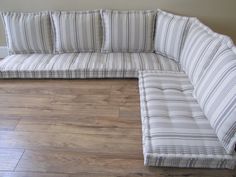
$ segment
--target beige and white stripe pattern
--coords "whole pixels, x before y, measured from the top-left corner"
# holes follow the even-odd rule
[[[225,36],[214,33],[213,31],[196,19],[195,20],[190,29],[181,54],[180,63],[183,70],[185,71],[189,78],[191,82],[195,85],[197,82],[201,77],[206,68],[212,60],[214,56],[218,50],[220,46],[222,41],[227,41],[228,43],[232,43],[230,39]]]
[[[69,54],[49,55],[38,54],[26,55],[15,55],[9,56],[4,59],[0,61],[0,78],[137,78],[139,70],[162,70],[179,71],[179,67],[177,63],[173,60],[171,60],[153,53],[107,53],[109,54],[101,53],[67,53]]]
[[[188,167],[193,168],[234,168],[236,164],[236,155],[228,155],[224,148],[218,139],[213,129],[196,101],[192,95],[193,87],[188,78],[184,73],[178,72],[142,71],[139,76],[139,81],[140,97],[143,139],[144,164],[148,166]]]
[[[236,53],[236,49],[229,48],[227,45],[223,45],[220,49],[216,56],[210,63],[199,82],[197,84],[195,88],[194,94],[203,110],[205,114],[209,120],[212,127],[214,128],[217,135],[228,153],[233,153],[236,147]]]
[[[180,54],[187,34],[191,23],[189,22],[191,21],[189,17],[180,16],[169,13],[159,10],[158,11],[158,12],[156,20],[156,24],[155,39],[154,44],[155,52],[165,56],[172,59],[179,61]]]
[[[102,51],[105,52],[153,52],[153,39],[154,29],[155,11],[128,11],[106,10],[101,10],[101,15],[102,17],[104,34]]]
[[[100,12],[98,9],[93,11],[68,11],[52,12],[51,14],[53,26],[55,42],[55,53],[65,53],[88,52],[98,52],[101,50],[102,32]]]
[[[51,26],[49,13],[47,12],[24,13],[22,12],[2,12],[1,14],[5,28],[7,41],[9,52],[11,54],[17,54],[40,53],[52,53],[52,47],[53,49],[52,43]]]

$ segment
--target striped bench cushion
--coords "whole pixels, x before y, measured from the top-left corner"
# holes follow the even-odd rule
[[[6,58],[0,61],[0,78],[138,78],[138,70],[147,70],[145,69],[154,70],[162,70],[179,71],[179,67],[177,63],[173,60],[171,60],[153,53],[85,53],[67,53],[69,54],[49,55],[38,54],[30,55],[13,55]]]
[[[218,137],[227,151],[229,153],[233,153],[236,146],[236,49],[229,48],[227,45],[222,45],[217,54],[213,59],[207,68],[202,77],[195,87],[194,94],[198,101],[205,114],[209,120],[211,125],[215,130]]]
[[[102,34],[101,21],[100,13],[99,9],[94,11],[72,11],[52,12],[51,15],[54,29],[55,47],[55,53],[60,53],[93,52],[99,52],[101,49]]]
[[[153,52],[153,39],[154,29],[155,11],[128,11],[106,10],[101,10],[101,14],[103,22],[103,31],[104,29],[103,36],[104,34],[103,40],[103,44],[102,51],[105,52]]]
[[[50,17],[48,12],[23,13],[24,12],[2,12],[1,14],[5,28],[7,42],[8,48],[10,54],[18,54],[41,53],[52,53],[53,46],[52,45],[52,41],[51,28]]]
[[[155,39],[154,44],[155,52],[163,55],[174,60],[179,61],[181,51],[187,34],[191,23],[189,22],[191,18],[176,15],[159,10],[158,11],[158,12],[156,20],[156,26]]]
[[[144,161],[145,165],[152,166],[184,167],[199,168],[234,168],[236,164],[236,155],[229,155],[221,144],[209,122],[205,116],[197,102],[192,95],[193,87],[188,78],[184,73],[178,72],[142,71],[139,76],[140,103],[141,105],[142,130]]]
[[[213,58],[220,46],[222,41],[227,41],[232,43],[230,39],[225,36],[215,33],[210,29],[199,21],[200,20],[195,19],[191,26],[188,34],[181,54],[180,61],[182,69],[185,71],[193,85],[195,85],[200,78],[201,78],[202,74]]]

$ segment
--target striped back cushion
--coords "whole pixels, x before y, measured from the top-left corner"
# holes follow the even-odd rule
[[[55,53],[84,52],[97,52],[101,50],[101,31],[102,33],[101,25],[100,10],[96,10],[94,11],[80,11],[74,12],[70,11],[66,12],[65,11],[61,12],[53,12],[51,15],[53,23],[54,30],[55,46]]]
[[[193,85],[195,85],[202,75],[203,72],[208,65],[209,64],[219,48],[220,47],[223,36],[219,35],[220,34],[215,33],[208,28],[197,20],[194,20],[194,21],[191,26],[188,34],[181,54],[180,61],[181,66],[184,71],[185,71]]]
[[[18,54],[39,53],[52,53],[52,43],[51,26],[49,13],[47,12],[24,13],[20,12],[2,12],[1,14],[5,27],[7,42],[8,47],[10,55],[11,54]]]
[[[102,51],[105,52],[153,52],[153,39],[154,29],[155,11],[128,11],[102,10],[101,12],[103,23],[104,34]]]
[[[232,49],[225,45],[222,45],[217,54],[209,64],[204,73],[202,77],[197,84],[194,91],[194,95],[198,101],[205,114],[209,120],[211,125],[215,130],[218,137],[222,143],[228,153],[232,153],[236,144],[236,53],[236,49]]]
[[[189,19],[191,18],[180,16],[175,15],[159,10],[158,9],[158,13],[156,23],[155,41],[154,44],[155,52],[159,54],[163,55],[169,58],[179,61],[180,54],[184,41],[186,35],[190,26]]]

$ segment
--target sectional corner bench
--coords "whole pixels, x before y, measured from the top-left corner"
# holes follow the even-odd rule
[[[25,12],[1,12],[5,28],[9,55],[0,61],[0,79],[33,78],[43,79],[48,78],[70,79],[103,78],[139,78],[140,103],[142,127],[142,133],[144,164],[148,166],[201,168],[226,168],[233,169],[236,165],[236,48],[229,37],[214,32],[208,27],[201,23],[197,18],[180,16],[159,10],[130,11],[108,10],[36,12],[31,13]]]

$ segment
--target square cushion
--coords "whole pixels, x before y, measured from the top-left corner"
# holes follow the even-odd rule
[[[5,29],[6,34],[8,49],[10,54],[18,54],[41,53],[52,53],[53,46],[52,45],[52,41],[51,28],[50,17],[48,12],[23,13],[24,12],[3,12],[1,13]]]
[[[217,135],[224,147],[228,153],[233,153],[236,145],[236,53],[236,49],[229,47],[226,45],[222,45],[217,54],[209,64],[198,83],[197,83],[194,91],[194,95],[198,101],[206,116],[209,120],[211,125],[214,129]]]
[[[218,34],[214,32],[209,28],[200,22],[199,20],[195,19],[191,26],[186,39],[183,49],[181,53],[180,62],[182,69],[185,71],[193,85],[195,85],[200,78],[201,78],[202,74],[211,61],[221,45],[222,40],[223,41],[228,41],[229,43],[233,43],[232,42],[228,37],[221,35]]]
[[[234,168],[236,164],[236,154],[228,154],[222,145],[197,101],[192,95],[193,90],[193,86],[184,72],[155,71],[141,71],[139,75],[139,84],[142,127],[143,148],[144,158],[144,164],[148,166],[188,167],[189,168]]]
[[[102,33],[101,35],[102,30],[101,25],[100,10],[96,10],[94,11],[72,11],[52,12],[51,16],[53,24],[55,43],[55,53],[62,53],[83,52],[99,52],[101,49],[101,41]]]
[[[158,12],[156,20],[156,24],[155,39],[154,44],[155,52],[159,54],[163,55],[169,58],[179,61],[180,53],[182,49],[184,42],[190,26],[190,22],[189,24],[190,18],[188,17],[180,16],[169,13],[159,10],[158,11]]]
[[[153,52],[153,40],[154,28],[155,12],[150,10],[146,11],[128,11],[106,10],[102,10],[101,13],[103,25],[104,34],[102,51],[105,52]]]

